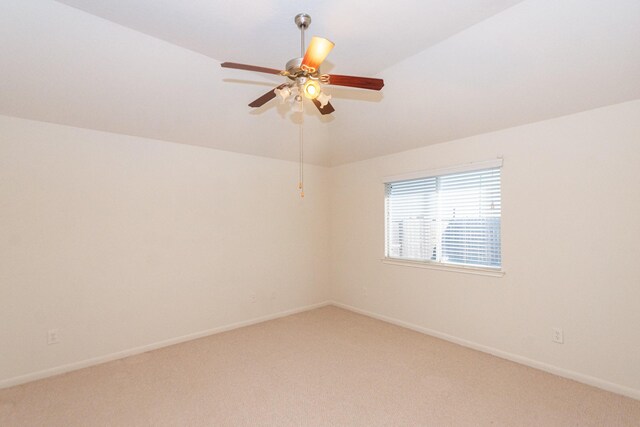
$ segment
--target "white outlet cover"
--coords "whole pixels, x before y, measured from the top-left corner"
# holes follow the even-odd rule
[[[52,329],[48,331],[47,336],[47,344],[49,345],[56,344],[60,342],[59,332],[58,329]]]
[[[559,328],[553,328],[553,330],[552,341],[556,343],[562,344],[564,343],[563,330]]]

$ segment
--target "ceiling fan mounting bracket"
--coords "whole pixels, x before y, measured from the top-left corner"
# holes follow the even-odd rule
[[[307,29],[310,26],[311,22],[311,16],[305,13],[299,13],[299,14],[295,16],[294,21],[298,28],[301,30]]]

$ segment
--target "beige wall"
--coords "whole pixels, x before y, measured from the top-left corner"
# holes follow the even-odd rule
[[[297,165],[293,163],[0,116],[0,386],[140,350],[329,300],[452,340],[626,394],[640,398],[640,285],[640,223],[637,219],[640,206],[640,100],[569,116],[333,168],[307,167],[307,197],[301,202],[296,193]],[[381,177],[490,159],[503,155],[503,259],[506,275],[500,278],[383,264],[383,190]],[[58,327],[62,343],[46,346],[46,331]],[[551,343],[551,328],[564,328],[565,344]]]
[[[50,369],[57,372],[66,365],[81,366],[84,361],[169,342],[201,332],[326,301],[328,286],[328,169],[310,166],[306,168],[307,196],[302,202],[296,191],[298,167],[295,163],[0,116],[0,384],[8,385]],[[46,345],[47,330],[59,328],[60,344]]]
[[[337,302],[463,343],[640,398],[640,108],[640,100],[596,110],[332,168],[332,277],[332,296]],[[383,177],[398,174],[491,159],[503,155],[503,262],[506,276],[499,278],[384,264],[380,261],[384,250]],[[564,328],[565,344],[551,342],[552,327]]]

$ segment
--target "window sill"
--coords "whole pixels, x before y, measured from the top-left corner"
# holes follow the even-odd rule
[[[389,258],[384,258],[380,260],[385,264],[409,267],[429,269],[455,272],[494,277],[503,277],[506,273],[502,270],[478,267],[472,267],[444,264],[438,264],[431,262],[412,261],[408,260]]]

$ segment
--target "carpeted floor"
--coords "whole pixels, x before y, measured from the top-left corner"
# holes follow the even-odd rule
[[[442,426],[633,426],[640,426],[640,401],[620,396],[334,307],[315,310],[247,327],[0,391],[0,426],[101,426],[105,425],[240,426],[281,425],[310,426],[410,426],[419,425]]]

